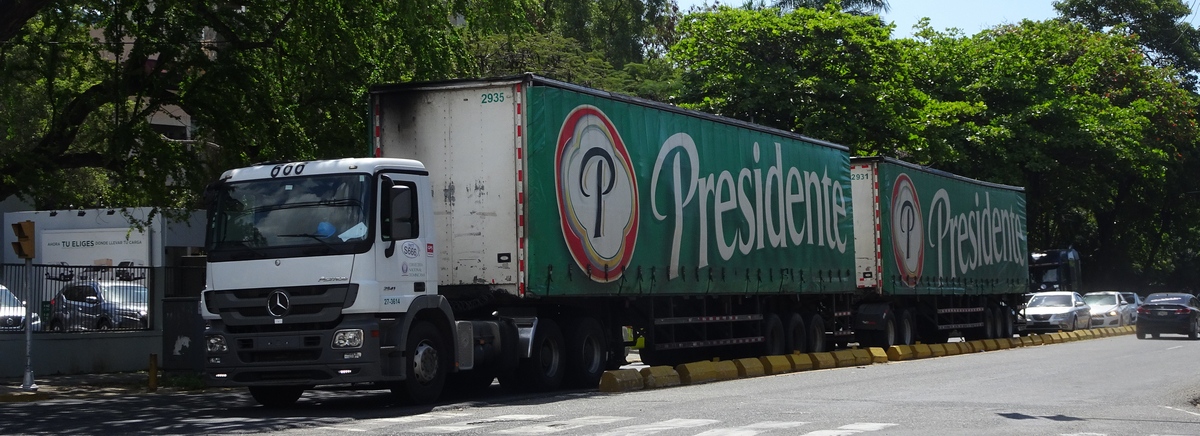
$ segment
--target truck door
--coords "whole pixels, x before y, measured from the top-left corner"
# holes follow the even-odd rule
[[[412,300],[432,290],[429,281],[437,272],[431,270],[433,265],[433,224],[425,221],[431,216],[425,209],[427,204],[420,201],[422,194],[429,195],[428,179],[422,175],[395,172],[381,174],[380,181],[379,229],[377,242],[376,271],[382,292],[382,307],[384,311],[405,311]]]

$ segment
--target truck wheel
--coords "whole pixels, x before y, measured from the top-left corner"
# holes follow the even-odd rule
[[[998,307],[998,326],[1001,339],[1002,338],[1011,338],[1015,335],[1014,326],[1014,316],[1011,310],[1006,307]]]
[[[787,351],[787,336],[782,322],[777,314],[769,313],[763,321],[764,335],[764,346],[762,351],[769,356],[784,355]]]
[[[900,311],[900,314],[897,318],[895,345],[912,345],[915,341],[915,328],[913,316],[910,310],[905,309]]]
[[[268,408],[282,408],[292,406],[302,395],[305,389],[303,386],[250,386],[249,391],[256,402]]]
[[[519,383],[523,390],[541,392],[555,390],[561,387],[565,373],[564,339],[558,324],[547,318],[543,318],[539,322],[532,344],[532,353],[529,358],[521,360],[516,373]]]
[[[809,346],[809,352],[823,352],[827,350],[825,326],[823,319],[819,314],[813,313],[809,317],[807,324],[808,328],[807,335],[807,342]]]
[[[789,352],[807,352],[807,336],[805,328],[805,324],[801,315],[797,313],[792,313],[789,317],[785,331],[787,347]]]
[[[410,328],[407,341],[408,350],[405,354],[408,356],[406,377],[401,386],[392,388],[393,393],[414,404],[425,404],[435,401],[442,393],[449,369],[453,364],[453,352],[448,345],[441,331],[428,321],[416,321]]]
[[[569,386],[584,388],[596,388],[604,372],[609,359],[609,352],[606,339],[599,323],[594,318],[586,317],[577,321],[574,325],[570,341],[566,342],[567,356],[565,381]]]
[[[998,331],[995,311],[990,307],[985,307],[983,313],[984,317],[983,336],[984,339],[994,339],[998,338]]]

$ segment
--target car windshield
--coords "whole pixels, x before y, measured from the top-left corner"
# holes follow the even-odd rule
[[[20,307],[22,306],[21,302],[11,291],[6,288],[0,287],[0,307]]]
[[[258,249],[310,245],[326,246],[364,239],[367,235],[371,176],[365,174],[338,174],[248,181],[224,185],[220,188],[213,206],[210,233],[210,250]]]
[[[1097,295],[1085,295],[1084,300],[1088,305],[1095,306],[1111,306],[1119,304],[1117,295],[1113,294],[1099,294]]]
[[[146,287],[135,285],[108,285],[100,287],[104,300],[109,303],[145,305],[148,301],[148,291]]]
[[[1030,300],[1027,306],[1032,307],[1071,307],[1073,304],[1071,295],[1035,295]]]

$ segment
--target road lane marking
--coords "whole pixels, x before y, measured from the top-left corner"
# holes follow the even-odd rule
[[[428,421],[437,419],[456,418],[470,415],[468,413],[446,412],[430,412],[424,414],[400,417],[388,418],[381,418],[378,420],[390,423],[408,423]]]
[[[545,418],[553,415],[502,415],[489,418],[482,418],[478,420],[467,421],[442,425],[430,426],[418,428],[411,431],[426,433],[443,433],[458,432],[481,428],[491,424],[509,422],[530,421]]]
[[[664,431],[676,429],[699,427],[716,423],[721,421],[706,419],[673,419],[656,423],[623,427],[614,430],[609,432],[601,433],[596,436],[642,436],[655,434]]]
[[[764,432],[774,430],[795,428],[810,423],[808,422],[792,422],[770,421],[765,421],[738,427],[715,429],[710,430],[700,433],[695,436],[754,436]]]
[[[604,416],[588,416],[561,421],[555,421],[542,424],[531,425],[502,430],[495,432],[497,434],[540,435],[564,431],[573,430],[588,426],[609,424],[631,419],[634,417]]]
[[[1186,413],[1196,416],[1200,416],[1200,413],[1198,413],[1186,410],[1168,406],[1161,406],[1161,407]]]
[[[892,423],[855,423],[842,426],[837,429],[831,430],[822,430],[806,433],[802,436],[849,436],[864,432],[883,430],[888,427],[899,425]]]
[[[1176,346],[1166,349],[1167,351],[1176,349],[1183,348],[1183,346]]]

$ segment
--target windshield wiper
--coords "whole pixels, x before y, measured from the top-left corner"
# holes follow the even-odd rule
[[[281,234],[277,237],[305,237],[310,238],[319,242],[327,247],[331,247],[333,246],[320,235],[314,234]]]
[[[252,209],[251,212],[258,212],[289,209],[314,207],[319,206],[344,207],[356,207],[361,206],[361,202],[356,199],[345,199],[327,200],[324,199],[316,201],[312,201],[259,206]]]

